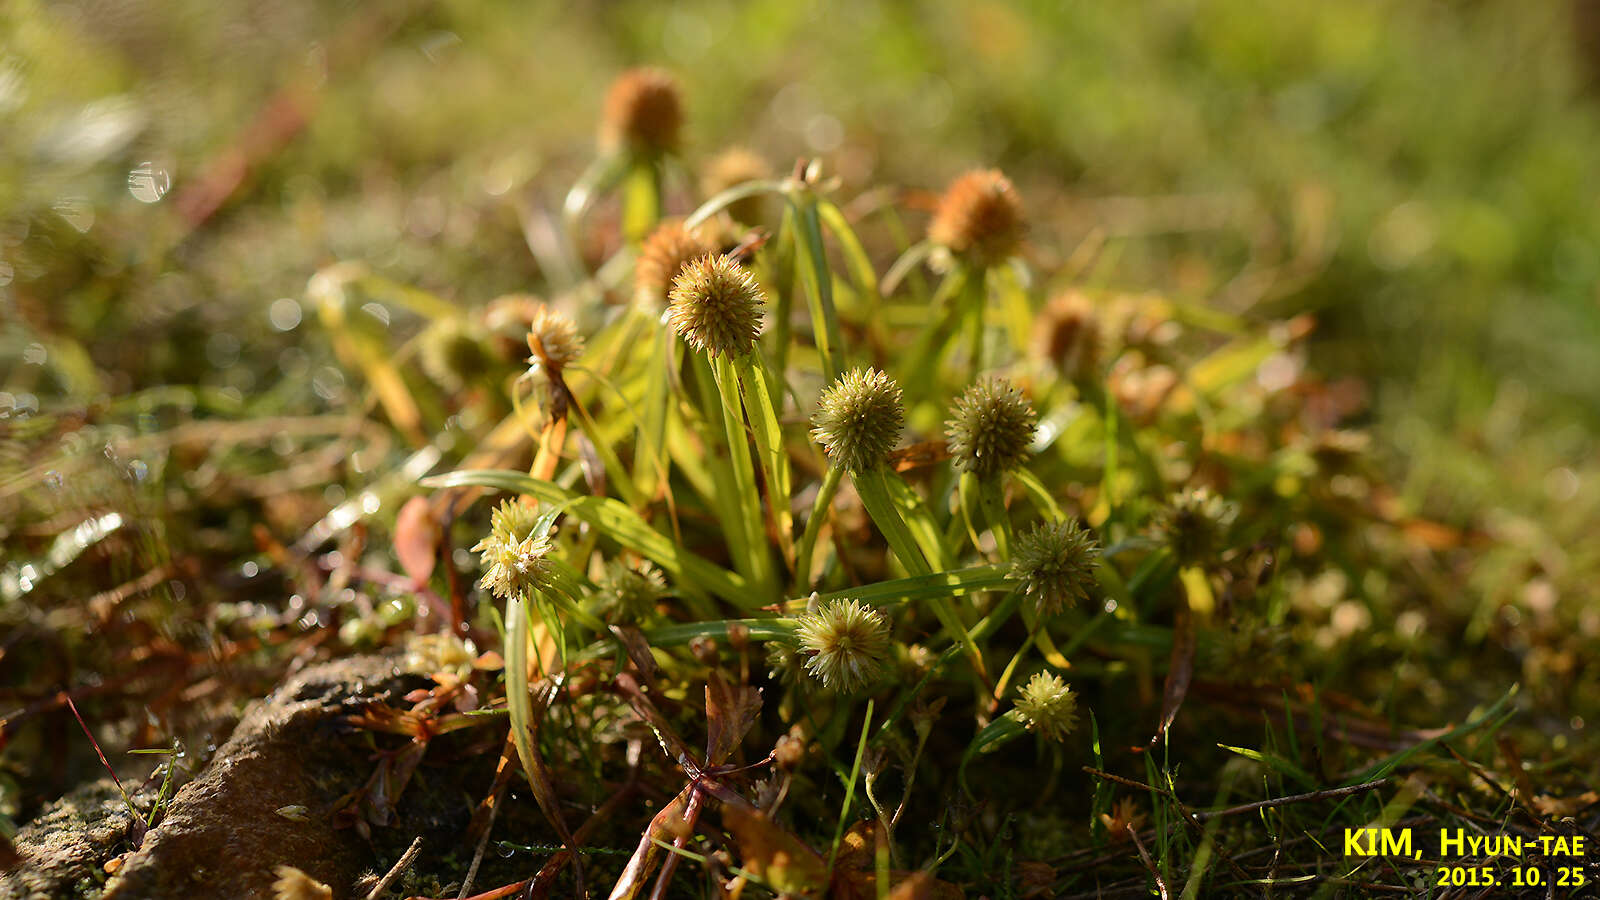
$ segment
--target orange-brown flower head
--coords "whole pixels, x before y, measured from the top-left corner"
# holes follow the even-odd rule
[[[1033,348],[1036,357],[1055,366],[1061,375],[1069,379],[1079,379],[1093,374],[1098,366],[1104,339],[1100,319],[1088,297],[1077,291],[1069,291],[1053,297],[1043,311],[1034,338]]]
[[[703,236],[701,229],[689,230],[678,218],[662,222],[643,241],[635,268],[635,300],[651,308],[657,308],[665,302],[677,277],[687,263],[713,252],[716,248]]]
[[[599,142],[603,152],[612,153],[626,150],[645,155],[656,155],[673,152],[678,148],[679,132],[684,118],[681,96],[676,80],[667,72],[653,68],[635,68],[622,73],[612,84],[605,99]]]
[[[1020,201],[1011,182],[999,170],[974,170],[961,175],[951,183],[939,201],[928,235],[932,242],[981,265],[994,265],[1018,252],[1025,226]]]
[[[765,297],[759,285],[749,271],[729,256],[711,252],[682,266],[670,294],[669,318],[677,333],[695,349],[714,357],[720,355],[743,356],[752,350],[761,327]]]

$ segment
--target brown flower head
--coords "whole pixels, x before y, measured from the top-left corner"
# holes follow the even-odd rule
[[[636,68],[622,73],[612,84],[605,98],[599,141],[602,150],[610,154],[625,150],[646,155],[657,155],[677,150],[683,116],[682,100],[676,80],[667,71],[651,68]]]
[[[981,265],[994,265],[1015,254],[1020,246],[1024,225],[1021,205],[1012,183],[999,170],[974,170],[961,175],[951,183],[939,201],[928,235],[932,242]]]
[[[1069,291],[1053,297],[1043,311],[1035,334],[1033,347],[1036,357],[1055,366],[1061,375],[1069,379],[1080,379],[1093,374],[1099,363],[1104,339],[1100,319],[1088,297],[1077,291]]]
[[[678,218],[662,222],[643,241],[635,268],[635,300],[651,308],[657,308],[664,303],[678,275],[687,263],[713,252],[717,249],[703,236],[700,229],[690,230]]]

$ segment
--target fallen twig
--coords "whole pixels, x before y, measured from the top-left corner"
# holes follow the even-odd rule
[[[378,900],[387,890],[390,885],[413,864],[420,852],[423,838],[419,835],[415,838],[408,848],[366,896],[366,900]]]

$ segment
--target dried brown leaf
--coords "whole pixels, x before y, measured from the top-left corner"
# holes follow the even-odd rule
[[[1193,677],[1196,646],[1195,627],[1186,596],[1180,594],[1181,599],[1177,609],[1173,632],[1173,643],[1168,671],[1163,688],[1162,710],[1158,728],[1150,743],[1155,744],[1165,735],[1173,722],[1186,696]]]
[[[640,842],[614,886],[608,900],[633,900],[645,888],[650,875],[654,872],[663,851],[657,841],[670,842],[676,830],[681,824],[693,786],[689,784],[675,798],[654,817],[641,838]]]
[[[738,747],[753,725],[762,705],[761,690],[747,685],[731,686],[719,673],[713,673],[706,686],[705,697],[708,726],[706,767],[721,765]]]
[[[802,893],[821,890],[828,882],[827,864],[823,857],[791,833],[774,823],[765,814],[730,805],[722,808],[722,817],[725,827],[732,834],[739,849],[742,867],[780,892]]]
[[[418,587],[426,585],[435,567],[438,555],[437,549],[442,536],[442,527],[433,514],[427,497],[418,496],[410,499],[402,507],[397,516],[393,540],[396,556],[402,569]]]

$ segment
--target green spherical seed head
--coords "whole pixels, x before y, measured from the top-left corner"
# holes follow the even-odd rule
[[[765,299],[760,287],[750,272],[731,258],[718,254],[707,254],[683,265],[675,278],[670,295],[669,319],[677,333],[693,347],[714,357],[720,354],[743,356],[752,350],[760,330]]]
[[[817,611],[800,617],[796,629],[807,671],[829,689],[842,693],[852,693],[869,685],[880,675],[889,656],[890,646],[889,626],[882,615],[875,610],[854,600],[837,600],[821,606]]]
[[[655,604],[668,594],[667,584],[661,571],[649,562],[632,565],[620,560],[612,560],[606,564],[605,572],[599,583],[603,597],[614,610],[617,618],[628,621],[639,621],[648,617],[654,610]]]
[[[1200,488],[1176,494],[1156,516],[1156,530],[1165,537],[1178,559],[1185,564],[1210,563],[1224,548],[1228,531],[1237,515],[1237,507],[1214,494],[1207,488]]]
[[[1050,615],[1080,601],[1089,601],[1089,591],[1096,583],[1095,571],[1100,549],[1092,534],[1071,519],[1042,523],[1017,536],[1012,548],[1012,573],[1021,583],[1024,596],[1033,602],[1041,614]]]
[[[1060,742],[1074,729],[1077,719],[1077,698],[1065,681],[1055,674],[1039,672],[1020,691],[1014,705],[1027,727],[1049,740]]]
[[[820,396],[816,413],[812,417],[813,437],[822,444],[831,461],[852,473],[866,471],[881,465],[900,438],[904,419],[900,388],[892,379],[876,369],[856,369],[841,376]]]
[[[986,379],[969,387],[952,409],[946,428],[954,466],[982,477],[1016,468],[1025,460],[1036,429],[1036,416],[1030,404],[1021,392],[1002,379]]]

